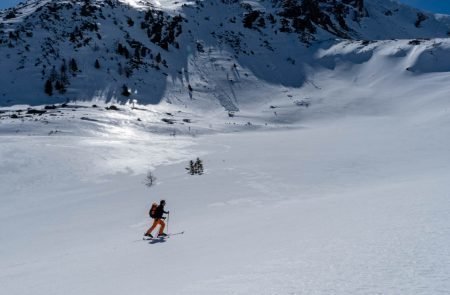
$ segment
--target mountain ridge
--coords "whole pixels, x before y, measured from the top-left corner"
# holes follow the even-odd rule
[[[236,83],[237,68],[248,76],[240,77],[242,87],[251,87],[246,78],[253,76],[267,83],[301,87],[308,78],[304,67],[321,65],[322,61],[316,61],[317,51],[346,40],[367,45],[376,40],[447,37],[448,25],[430,14],[390,1],[379,0],[363,1],[344,0],[340,1],[239,1],[235,0],[209,1],[182,1],[177,4],[167,1],[160,1],[160,5],[150,1],[85,0],[75,1],[30,0],[15,8],[1,11],[0,49],[3,53],[0,61],[4,66],[2,75],[9,78],[1,80],[0,105],[57,103],[62,101],[99,99],[123,102],[137,98],[142,104],[156,104],[162,102],[190,104],[200,96],[206,104],[219,105],[230,111],[239,110],[239,102],[231,87],[216,80],[221,72],[228,84]],[[204,74],[216,66],[215,75]],[[290,64],[291,69],[284,70]]]

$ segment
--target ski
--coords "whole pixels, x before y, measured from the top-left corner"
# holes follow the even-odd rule
[[[144,235],[143,240],[148,241],[153,240],[164,239],[168,238],[172,236],[181,235],[183,235],[185,231],[182,231],[180,232],[167,234],[167,236],[155,237],[152,238],[146,237]]]

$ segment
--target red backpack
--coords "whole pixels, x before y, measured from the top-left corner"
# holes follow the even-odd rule
[[[149,211],[149,215],[151,218],[155,218],[156,212],[157,207],[158,207],[157,203],[153,203]]]

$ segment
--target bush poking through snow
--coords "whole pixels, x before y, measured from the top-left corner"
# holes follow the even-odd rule
[[[146,176],[145,183],[145,185],[148,187],[153,187],[151,186],[155,185],[157,179],[154,174],[150,171],[149,170]]]

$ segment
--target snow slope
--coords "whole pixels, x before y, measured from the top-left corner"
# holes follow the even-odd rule
[[[3,108],[0,123],[1,138],[0,233],[0,286],[9,294],[101,294],[212,294],[445,294],[449,292],[449,224],[448,179],[450,175],[448,144],[449,123],[448,74],[419,61],[445,45],[447,40],[422,41],[417,46],[406,41],[375,42],[366,45],[348,41],[324,46],[317,53],[323,64],[302,88],[275,85],[271,87],[254,79],[252,90],[247,90],[248,106],[252,105],[252,96],[266,97],[265,103],[254,104],[231,117],[226,112],[182,107],[175,104],[162,104],[156,107],[120,105],[118,111],[107,111],[101,103],[94,109],[89,103],[76,107],[70,105],[29,117],[10,108]],[[165,198],[171,212],[169,232],[186,231],[161,243],[141,241],[141,237],[150,224],[147,212],[151,202]],[[205,176],[189,176],[184,168],[195,157],[202,157],[206,170]],[[157,185],[149,189],[143,183],[148,169],[158,177]],[[160,118],[171,118],[175,124],[166,124]],[[207,108],[199,99],[198,105]]]
[[[125,132],[118,138],[104,133],[103,137],[78,135],[34,136],[3,134],[0,149],[2,160],[0,225],[2,250],[0,254],[0,283],[7,294],[82,294],[146,294],[150,292],[166,294],[445,294],[450,291],[448,280],[450,253],[448,249],[449,225],[448,178],[450,174],[448,146],[449,104],[445,103],[436,108],[428,106],[428,112],[410,114],[401,112],[372,115],[350,112],[343,117],[327,120],[305,120],[298,129],[189,137]],[[147,211],[151,202],[165,197],[171,212],[169,231],[175,233],[185,230],[185,234],[172,237],[165,242],[144,242],[140,237],[149,225]],[[189,176],[184,169],[188,160],[198,156],[204,160],[206,171],[204,176]],[[157,185],[149,190],[143,184],[145,171],[156,166]]]
[[[181,10],[197,16],[187,24],[193,34],[180,36],[182,54],[171,47],[167,53],[148,40],[145,46],[163,54],[169,66],[143,68],[130,79],[112,72],[107,76],[93,67],[93,58],[100,58],[103,68],[127,62],[123,56],[104,54],[121,43],[112,18],[101,19],[104,45],[93,57],[90,46],[75,51],[64,41],[56,49],[77,59],[81,72],[72,73],[66,95],[42,96],[41,73],[27,63],[49,49],[28,52],[21,38],[14,49],[3,45],[1,85],[0,132],[0,281],[1,294],[136,294],[329,294],[450,294],[449,205],[448,201],[450,104],[448,99],[450,71],[448,38],[402,39],[416,37],[445,37],[446,27],[430,18],[419,29],[413,25],[417,12],[390,1],[371,0],[366,7],[371,17],[356,24],[347,19],[352,28],[359,27],[348,40],[335,40],[331,33],[318,27],[317,40],[308,44],[299,41],[297,34],[266,35],[269,48],[257,29],[242,28],[242,22],[227,23],[217,38],[211,36],[207,23],[219,25],[225,8],[207,0],[196,8],[195,3],[163,1],[155,4],[174,17]],[[170,213],[169,233],[183,233],[162,241],[143,242],[141,237],[150,225],[148,210],[152,202],[166,198]],[[7,28],[23,25],[27,16],[39,18],[38,1],[28,1],[18,9],[23,15],[7,20]],[[123,26],[129,13],[138,16],[143,2],[132,1],[111,11]],[[205,175],[188,176],[184,167],[198,156],[205,162]],[[224,33],[231,28],[244,34],[245,46],[232,47],[232,35]],[[130,98],[116,95],[124,83],[137,83]],[[135,26],[119,32],[136,40],[142,32]],[[144,186],[148,170],[158,177],[155,187]],[[48,31],[32,30],[32,40],[49,38]],[[385,25],[386,17],[396,17],[380,38],[382,31],[369,29]],[[40,24],[63,30],[67,28],[48,19]],[[261,11],[268,2],[244,1]],[[242,17],[241,6],[225,6]],[[47,60],[59,67],[62,61],[48,55]],[[388,39],[399,35],[402,40],[359,40],[366,39]],[[129,99],[138,99],[138,103],[123,103]],[[19,70],[15,62],[26,61]],[[71,97],[76,101],[60,104]],[[206,21],[207,12],[215,13]]]

